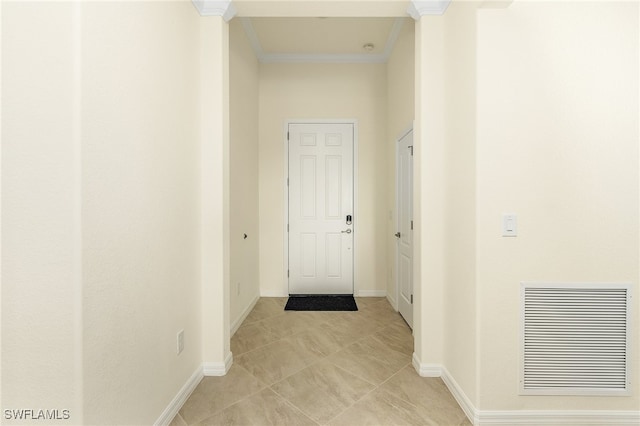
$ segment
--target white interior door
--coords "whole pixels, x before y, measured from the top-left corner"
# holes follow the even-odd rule
[[[397,240],[397,261],[398,305],[399,311],[409,326],[413,326],[413,242],[413,161],[413,132],[412,130],[399,140],[397,148],[397,230],[396,236]]]
[[[289,124],[288,131],[289,150],[288,159],[289,181],[288,185],[289,253],[289,294],[353,294],[353,240],[354,236],[353,215],[353,162],[354,124]]]

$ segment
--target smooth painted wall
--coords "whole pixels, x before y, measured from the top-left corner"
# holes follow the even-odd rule
[[[259,252],[258,169],[258,123],[259,94],[258,83],[258,62],[240,21],[236,19],[230,22],[229,68],[230,94],[230,270],[230,319],[232,330],[238,326],[243,316],[259,296]]]
[[[413,125],[414,116],[415,66],[415,45],[414,20],[407,18],[404,23],[387,63],[387,149],[386,153],[388,174],[389,178],[387,182],[387,209],[389,213],[386,237],[387,251],[387,296],[393,305],[397,308],[397,273],[396,268],[397,238],[393,235],[397,230],[397,202],[396,197],[397,189],[396,170],[397,144],[398,138]]]
[[[82,327],[78,320],[82,306],[81,293],[79,201],[80,197],[79,138],[77,127],[79,121],[77,56],[79,47],[75,44],[79,29],[75,6],[70,3],[1,2],[2,15],[1,30],[2,76],[1,189],[2,199],[1,222],[2,229],[1,348],[1,402],[3,424],[14,424],[13,416],[6,417],[4,410],[47,409],[69,410],[69,421],[82,424]]]
[[[202,362],[200,330],[200,245],[199,24],[201,19],[190,2],[134,3],[83,3],[82,9],[82,193],[84,424],[149,424],[154,422]],[[184,330],[185,349],[179,356],[176,352],[178,330]]]
[[[446,68],[445,79],[446,96],[444,102],[445,119],[444,174],[445,197],[443,201],[445,237],[443,241],[445,283],[443,290],[444,322],[444,363],[449,373],[472,401],[476,400],[477,393],[476,386],[476,330],[477,316],[476,301],[477,296],[476,279],[476,106],[476,78],[475,74],[476,54],[476,11],[478,4],[474,2],[452,2],[445,15],[445,54],[443,61]]]
[[[264,296],[287,296],[284,245],[285,122],[289,119],[354,119],[358,120],[357,209],[354,219],[356,224],[355,245],[355,294],[385,295],[387,287],[387,238],[388,210],[386,189],[388,177],[386,117],[387,113],[386,64],[266,64],[260,64],[260,137],[259,141],[260,221],[260,293]]]
[[[476,197],[478,348],[478,407],[483,410],[638,410],[640,406],[638,339],[639,277],[639,50],[639,3],[579,2],[527,3],[514,2],[507,10],[479,10],[477,25],[477,92]],[[594,283],[624,282],[632,284],[633,307],[631,354],[631,397],[595,397],[519,396],[520,313],[520,285],[522,281]],[[515,213],[518,218],[518,237],[501,238],[501,218],[503,213]]]

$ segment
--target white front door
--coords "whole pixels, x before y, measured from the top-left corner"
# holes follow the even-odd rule
[[[288,155],[288,240],[289,294],[353,294],[353,242],[354,238],[353,195],[353,166],[354,124],[289,124],[288,129],[289,150]]]
[[[407,323],[411,328],[413,323],[413,285],[412,281],[413,259],[413,204],[412,200],[413,182],[413,131],[411,130],[398,141],[397,154],[397,227],[398,231],[396,234],[398,247],[397,252],[398,305],[399,311]]]

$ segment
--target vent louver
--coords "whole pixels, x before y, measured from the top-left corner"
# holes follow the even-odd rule
[[[565,284],[557,285],[522,283],[522,326],[521,395],[623,395],[628,393],[628,369],[630,286],[615,284],[590,285],[586,284]]]

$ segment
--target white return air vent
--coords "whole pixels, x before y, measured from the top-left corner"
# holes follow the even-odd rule
[[[526,395],[628,395],[630,387],[629,360],[630,334],[630,286],[626,284],[555,284],[521,283],[523,321],[522,319],[522,347],[520,393]]]

